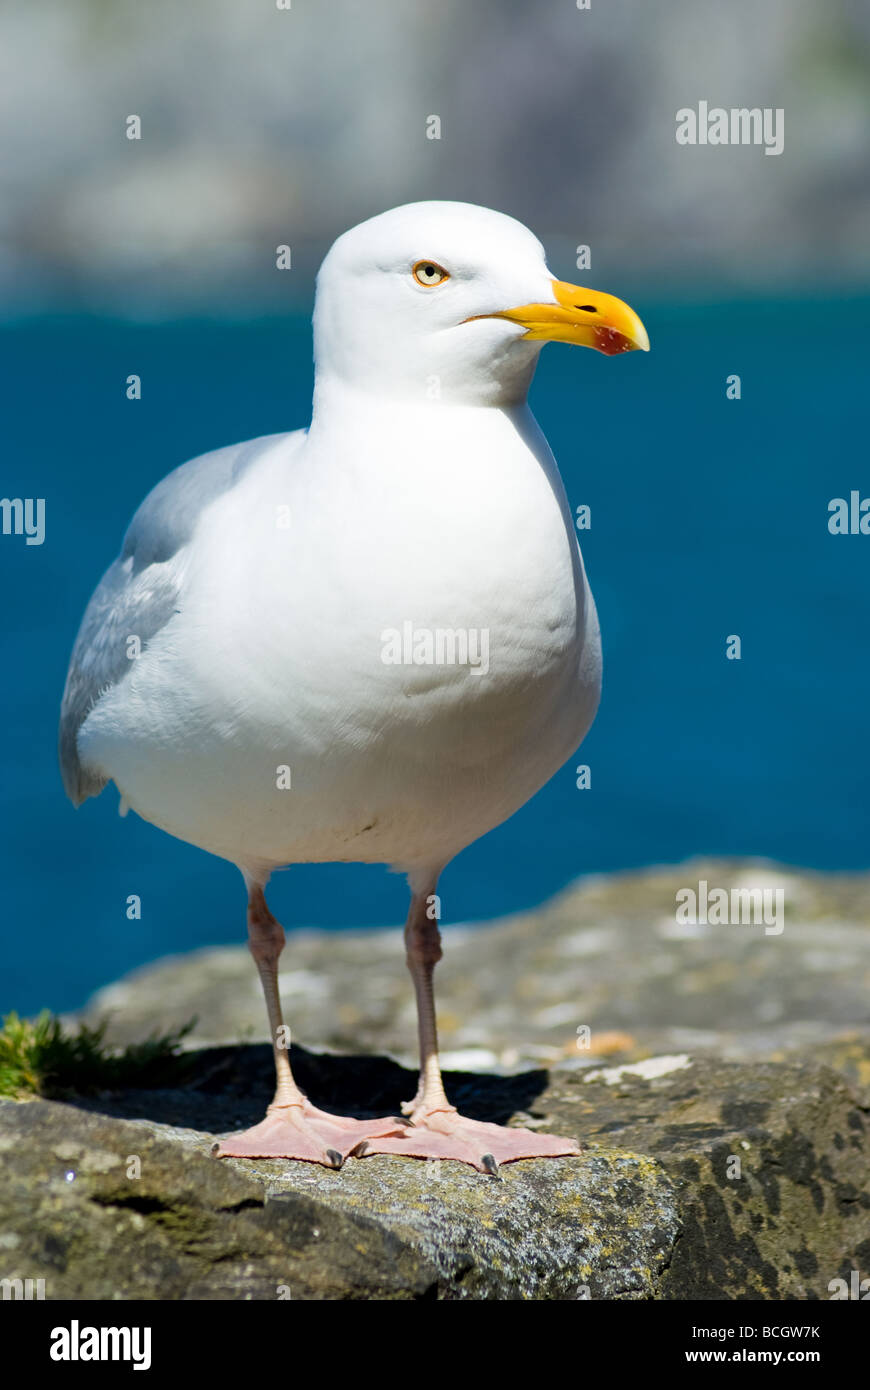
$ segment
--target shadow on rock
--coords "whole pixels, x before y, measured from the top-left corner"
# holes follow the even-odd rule
[[[123,1118],[142,1118],[159,1123],[205,1129],[218,1133],[230,1128],[251,1126],[261,1119],[272,1098],[274,1073],[270,1046],[258,1045],[208,1048],[185,1056],[185,1081],[172,1089],[118,1091],[93,1097],[68,1097],[70,1103],[88,1111]],[[361,1118],[400,1113],[401,1103],[414,1097],[418,1075],[388,1058],[378,1056],[317,1054],[295,1046],[291,1048],[291,1064],[298,1083],[314,1104],[335,1112]],[[548,1073],[542,1068],[510,1076],[456,1072],[444,1075],[449,1101],[471,1118],[504,1124],[519,1112],[527,1113],[548,1085]]]

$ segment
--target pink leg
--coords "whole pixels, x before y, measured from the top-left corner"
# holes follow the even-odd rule
[[[249,1130],[220,1141],[212,1151],[219,1157],[279,1157],[313,1161],[335,1169],[365,1141],[401,1133],[403,1122],[390,1119],[363,1121],[331,1114],[314,1107],[299,1089],[292,1074],[288,1055],[289,1035],[283,1023],[278,987],[278,962],[285,940],[283,929],[268,909],[261,886],[255,885],[250,892],[248,907],[249,946],[259,972],[269,1018],[277,1082],[275,1095],[264,1120]]]
[[[415,1099],[401,1107],[412,1123],[406,1130],[368,1140],[358,1152],[358,1156],[380,1153],[402,1154],[409,1157],[456,1159],[470,1164],[477,1170],[497,1174],[499,1164],[532,1157],[578,1155],[579,1149],[573,1141],[520,1128],[510,1128],[462,1117],[446,1098],[440,1071],[433,987],[434,967],[442,955],[437,922],[427,917],[428,892],[413,895],[405,932],[408,966],[413,979],[417,1001],[421,1072]]]

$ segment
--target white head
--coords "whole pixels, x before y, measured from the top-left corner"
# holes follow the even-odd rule
[[[551,339],[591,346],[609,354],[648,347],[647,335],[637,315],[617,298],[555,280],[547,268],[543,246],[525,226],[504,214],[470,204],[432,201],[406,205],[381,214],[345,232],[333,245],[319,271],[314,316],[315,363],[319,384],[334,380],[387,397],[499,406],[524,401],[542,344]]]

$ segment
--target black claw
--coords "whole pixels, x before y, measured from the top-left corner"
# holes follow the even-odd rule
[[[364,1139],[352,1151],[353,1156],[358,1157],[363,1157],[369,1152],[370,1146],[368,1141]]]
[[[216,1155],[220,1148],[220,1141],[215,1141],[211,1148],[210,1152],[212,1156]]]
[[[485,1171],[492,1176],[499,1176],[499,1166],[494,1157],[491,1153],[487,1153],[481,1156],[481,1163]]]
[[[331,1148],[326,1151],[327,1157],[330,1161],[331,1166],[336,1170],[340,1170],[343,1164],[343,1156],[338,1150]]]

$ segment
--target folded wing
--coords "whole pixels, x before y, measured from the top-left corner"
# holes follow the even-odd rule
[[[77,743],[79,730],[104,693],[122,681],[131,669],[128,638],[138,637],[142,652],[183,603],[184,556],[202,514],[210,503],[236,485],[248,467],[282,436],[272,435],[214,451],[183,464],[158,483],[136,511],[125,537],[121,553],[105,574],[89,602],[74,645],[62,700],[59,731],[59,762],[66,792],[75,805],[101,791],[107,779],[81,763]]]

